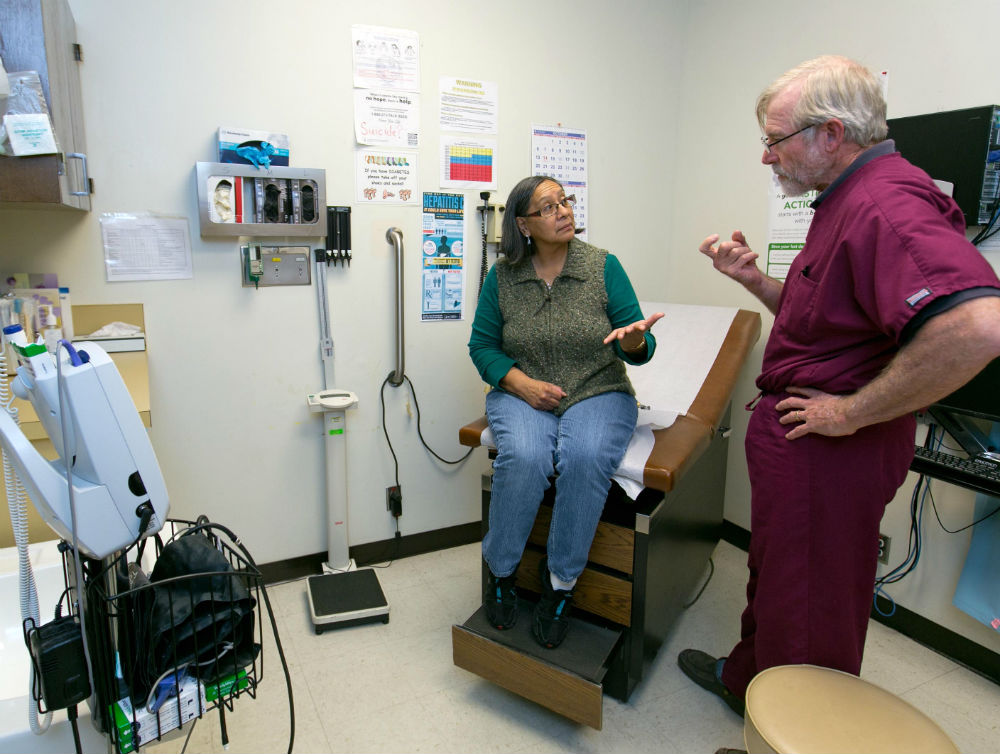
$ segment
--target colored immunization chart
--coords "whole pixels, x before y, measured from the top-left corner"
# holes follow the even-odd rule
[[[491,182],[493,178],[493,155],[492,150],[485,148],[477,148],[454,145],[448,149],[448,176],[451,180],[464,181]]]
[[[464,137],[460,138],[442,137],[441,146],[441,186],[445,188],[497,189],[497,153],[495,140]]]

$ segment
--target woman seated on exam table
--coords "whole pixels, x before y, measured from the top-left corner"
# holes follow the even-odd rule
[[[575,238],[574,201],[552,177],[536,176],[521,180],[510,193],[503,222],[501,249],[503,255],[486,276],[478,303],[469,344],[470,355],[483,380],[494,387],[486,397],[486,414],[497,447],[487,534],[483,542],[483,555],[490,572],[484,599],[488,620],[497,629],[511,628],[517,620],[515,574],[550,476],[558,474],[546,559],[541,561],[542,594],[532,616],[532,634],[542,647],[555,648],[565,639],[574,585],[583,570],[613,474],[623,458],[637,421],[637,403],[623,363],[644,364],[652,357],[656,342],[649,330],[663,313],[644,318],[628,277],[615,256]]]

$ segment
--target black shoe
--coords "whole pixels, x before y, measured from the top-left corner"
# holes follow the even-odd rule
[[[533,615],[532,633],[537,642],[543,647],[552,649],[559,646],[564,639],[568,630],[573,594],[571,590],[556,590],[552,587],[546,559],[540,561],[539,574],[541,582],[541,596],[535,607]]]
[[[494,628],[501,630],[509,629],[515,625],[518,616],[517,603],[517,596],[515,586],[515,573],[505,577],[496,577],[490,571],[483,600],[486,610],[487,619]]]
[[[745,701],[734,694],[716,677],[715,670],[717,659],[700,650],[686,649],[681,652],[678,657],[678,664],[682,671],[698,685],[720,697],[735,712],[743,718],[745,711]]]

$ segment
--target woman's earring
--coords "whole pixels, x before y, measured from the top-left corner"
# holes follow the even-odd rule
[[[525,235],[526,241],[526,245],[530,247],[532,243],[531,236],[527,234]]]

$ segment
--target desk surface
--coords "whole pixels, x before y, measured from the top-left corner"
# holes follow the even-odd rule
[[[654,431],[654,447],[646,463],[643,479],[645,486],[665,492],[671,491],[684,473],[708,447],[726,410],[740,372],[761,331],[761,319],[758,313],[740,309],[736,314],[717,357],[687,414],[681,416],[668,428]],[[473,447],[480,445],[481,434],[488,424],[484,416],[459,429],[459,440],[462,445]]]

